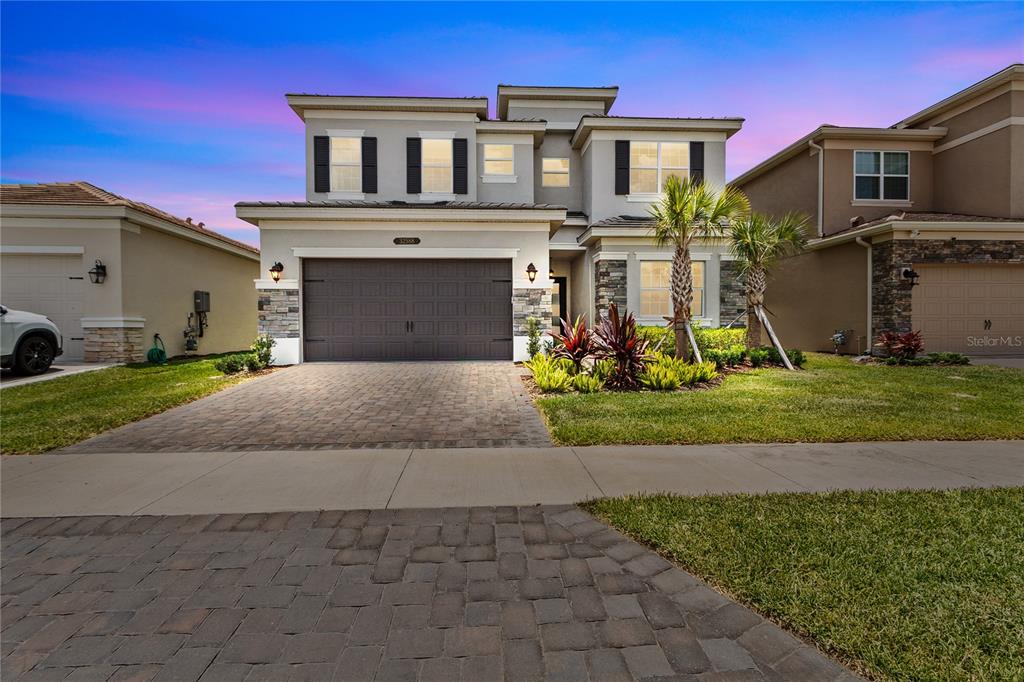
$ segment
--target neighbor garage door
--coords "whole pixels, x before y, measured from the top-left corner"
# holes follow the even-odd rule
[[[60,360],[82,360],[84,347],[81,323],[83,304],[85,269],[81,255],[46,255],[4,254],[0,259],[0,301],[7,307],[45,315],[54,321],[62,332],[64,353]]]
[[[512,359],[511,260],[304,260],[303,292],[304,358],[310,360]]]
[[[926,352],[951,351],[974,355],[1024,355],[1020,340],[1024,338],[1024,264],[986,264],[982,265],[914,265],[920,275],[919,283],[912,291],[912,327],[922,331]]]

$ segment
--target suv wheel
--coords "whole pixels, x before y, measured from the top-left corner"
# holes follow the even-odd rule
[[[54,347],[51,341],[42,335],[29,335],[20,342],[15,354],[14,367],[21,374],[41,374],[49,369],[54,359]]]

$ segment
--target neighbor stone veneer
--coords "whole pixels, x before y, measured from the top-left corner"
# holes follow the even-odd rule
[[[596,314],[599,318],[605,316],[611,304],[615,304],[622,313],[627,305],[627,260],[600,260],[595,263],[594,285]]]
[[[274,338],[298,338],[300,333],[299,310],[299,291],[295,289],[258,289],[258,334],[263,335],[269,335]]]
[[[90,327],[84,329],[84,362],[114,362],[118,363],[139,362],[145,360],[144,332],[142,328]]]
[[[873,332],[876,336],[883,331],[907,332],[912,330],[912,289],[908,280],[902,278],[902,269],[926,264],[1024,263],[1024,242],[1000,240],[891,240],[872,244],[872,304]]]
[[[721,327],[732,323],[732,327],[745,327],[746,321],[746,295],[744,279],[740,273],[739,264],[735,261],[721,260],[720,265],[720,313],[719,317]]]
[[[551,329],[552,303],[551,289],[529,288],[513,289],[513,335],[518,336],[527,336],[526,322],[528,318],[533,317],[538,319],[542,334]]]

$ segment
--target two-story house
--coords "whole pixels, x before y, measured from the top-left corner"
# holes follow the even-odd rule
[[[810,350],[833,350],[832,335],[842,329],[848,341],[839,349],[846,352],[867,351],[880,331],[922,330],[926,351],[954,351],[977,355],[1024,355],[1024,65],[1015,64],[887,128],[855,128],[824,125],[741,175],[733,182],[749,196],[753,209],[774,214],[797,210],[812,217],[808,252],[782,261],[769,286],[766,307],[776,316],[774,326],[786,343]]]
[[[653,245],[648,211],[669,175],[696,175],[720,187],[725,184],[725,141],[742,127],[742,119],[616,117],[608,114],[619,92],[617,87],[538,87],[499,85],[495,118],[489,118],[488,98],[462,98],[287,95],[288,104],[304,122],[307,169],[305,202],[239,202],[236,215],[260,227],[263,278],[257,281],[260,331],[277,338],[276,358],[281,364],[313,360],[456,359],[526,359],[528,317],[537,317],[545,330],[579,314],[594,320],[613,302],[634,311],[642,323],[664,324],[669,311],[670,250]],[[724,245],[704,242],[695,248],[695,315],[711,327],[731,321],[743,313],[742,293]]]

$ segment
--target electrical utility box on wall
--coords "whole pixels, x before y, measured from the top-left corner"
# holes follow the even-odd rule
[[[199,313],[206,313],[210,312],[210,293],[207,291],[194,291],[194,312]]]

